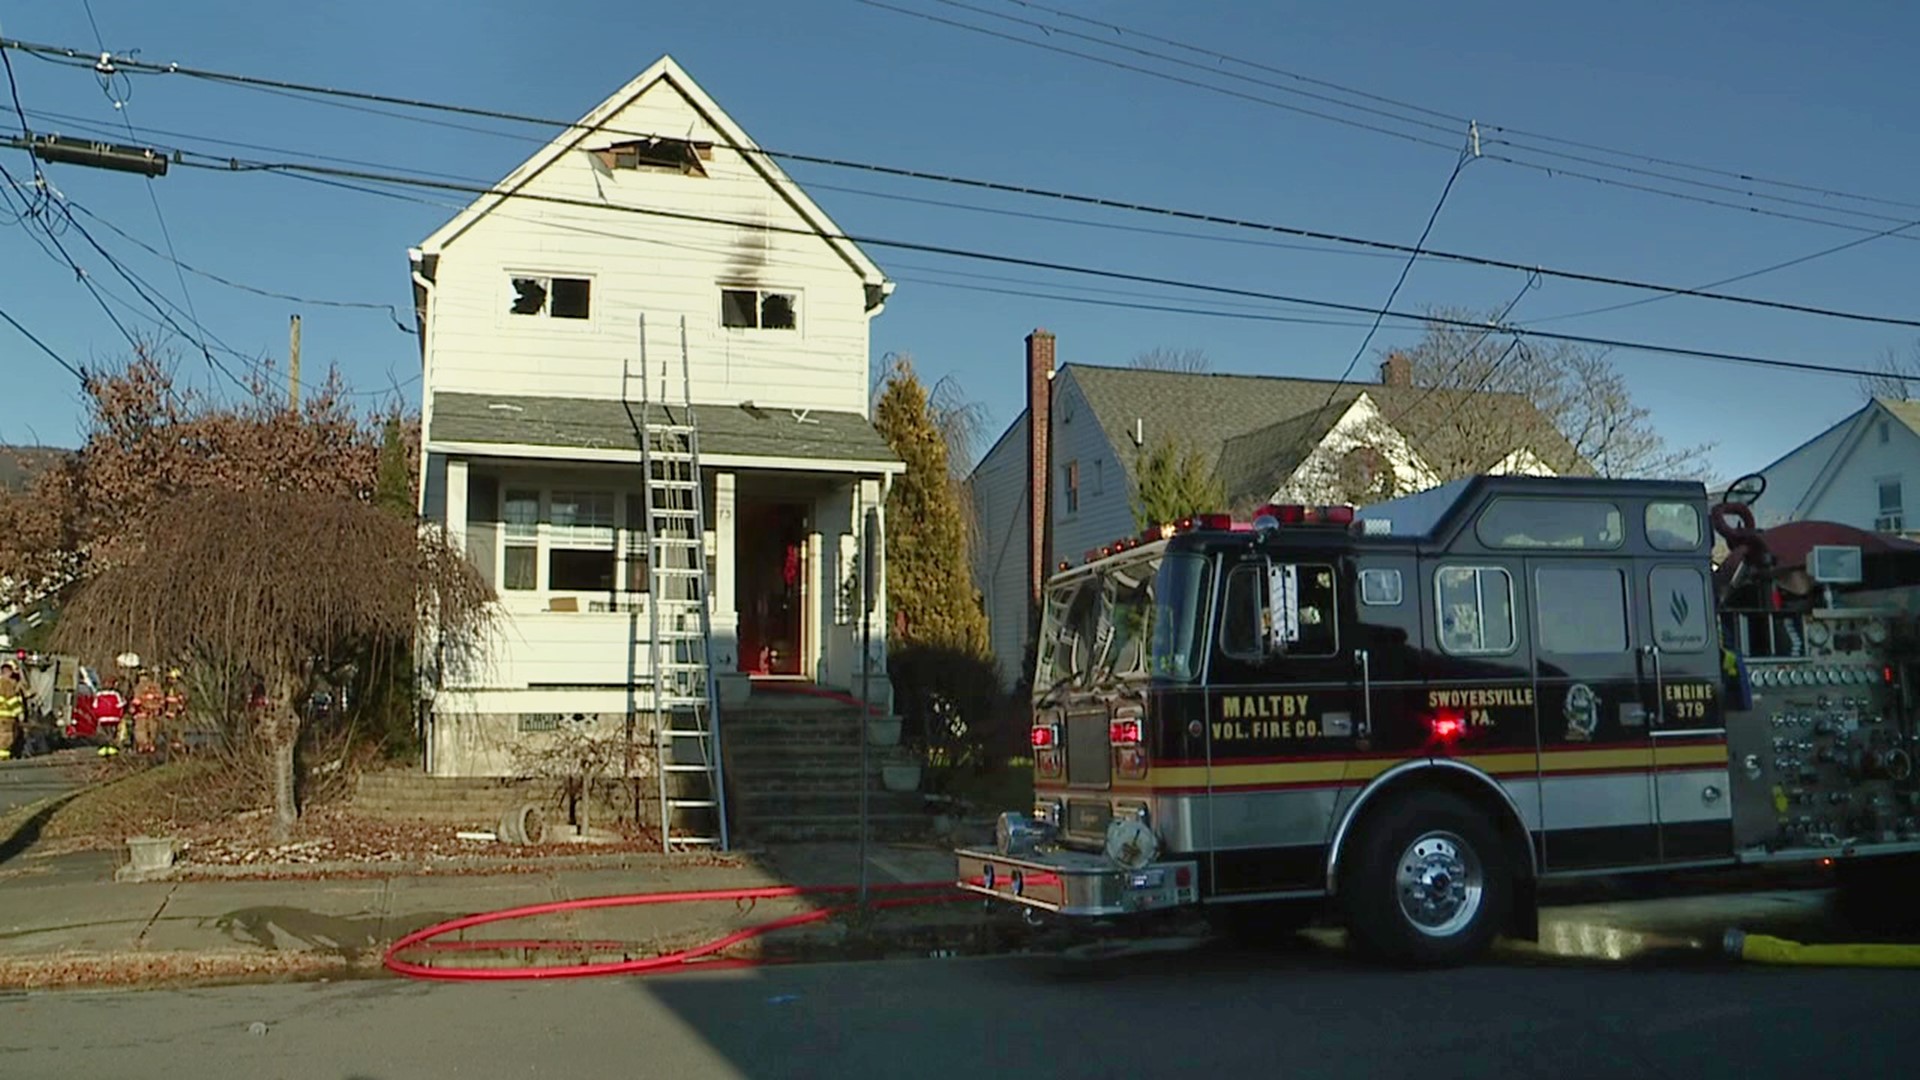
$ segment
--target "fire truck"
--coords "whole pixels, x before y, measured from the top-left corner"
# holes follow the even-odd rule
[[[1478,957],[1498,934],[1535,937],[1538,884],[1571,877],[1832,861],[1862,882],[1912,874],[1920,847],[1920,786],[1914,694],[1920,678],[1920,545],[1823,522],[1755,528],[1763,477],[1741,479],[1716,503],[1699,483],[1483,475],[1363,508],[1265,505],[1250,523],[1204,514],[1101,548],[1045,585],[1032,691],[1033,812],[1001,815],[993,847],[956,851],[959,886],[1036,913],[1095,921],[1191,908],[1238,923],[1287,923],[1303,911],[1336,915],[1364,951],[1399,962],[1448,965]]]

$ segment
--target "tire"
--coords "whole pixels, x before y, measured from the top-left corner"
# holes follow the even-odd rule
[[[1352,942],[1365,953],[1393,963],[1429,967],[1454,966],[1481,958],[1505,923],[1514,900],[1512,869],[1497,828],[1487,815],[1456,795],[1427,789],[1397,796],[1364,819],[1352,849],[1342,860],[1338,892]]]

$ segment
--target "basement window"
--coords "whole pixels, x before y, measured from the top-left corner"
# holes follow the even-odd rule
[[[591,309],[591,280],[582,278],[515,275],[510,278],[513,293],[509,311],[515,316],[545,316],[554,318],[582,320],[590,318]]]
[[[669,138],[648,138],[619,142],[593,152],[606,168],[616,170],[643,170],[676,172],[686,175],[707,176],[703,162],[712,158],[712,143]]]
[[[727,288],[722,290],[721,319],[723,327],[735,329],[797,330],[798,295],[794,293],[763,290]]]

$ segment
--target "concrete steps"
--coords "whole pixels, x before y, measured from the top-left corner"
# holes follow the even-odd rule
[[[727,752],[728,790],[735,835],[746,843],[812,840],[846,841],[858,838],[862,753],[866,725],[857,706],[825,699],[770,694],[722,714],[721,725]],[[869,746],[867,786],[870,835],[892,839],[923,837],[932,824],[922,794],[885,792],[879,781],[881,766],[895,751]]]

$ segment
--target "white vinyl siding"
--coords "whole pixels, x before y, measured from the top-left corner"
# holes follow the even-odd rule
[[[863,278],[831,244],[815,235],[765,231],[752,225],[809,230],[808,222],[740,154],[716,144],[704,178],[665,170],[607,170],[590,151],[615,140],[592,135],[525,184],[527,193],[608,204],[606,209],[507,199],[450,241],[439,259],[429,316],[428,389],[490,393],[619,398],[623,363],[631,364],[630,396],[640,396],[639,323],[647,324],[646,354],[656,379],[680,374],[680,319],[685,318],[695,401],[868,413],[868,319]],[[720,142],[711,124],[671,83],[663,79],[606,122],[614,130],[671,131],[677,136]],[[511,315],[514,277],[587,279],[591,284],[587,319]],[[793,329],[732,329],[721,325],[722,289],[752,289],[796,298]],[[684,221],[622,208],[719,218],[744,225]]]

